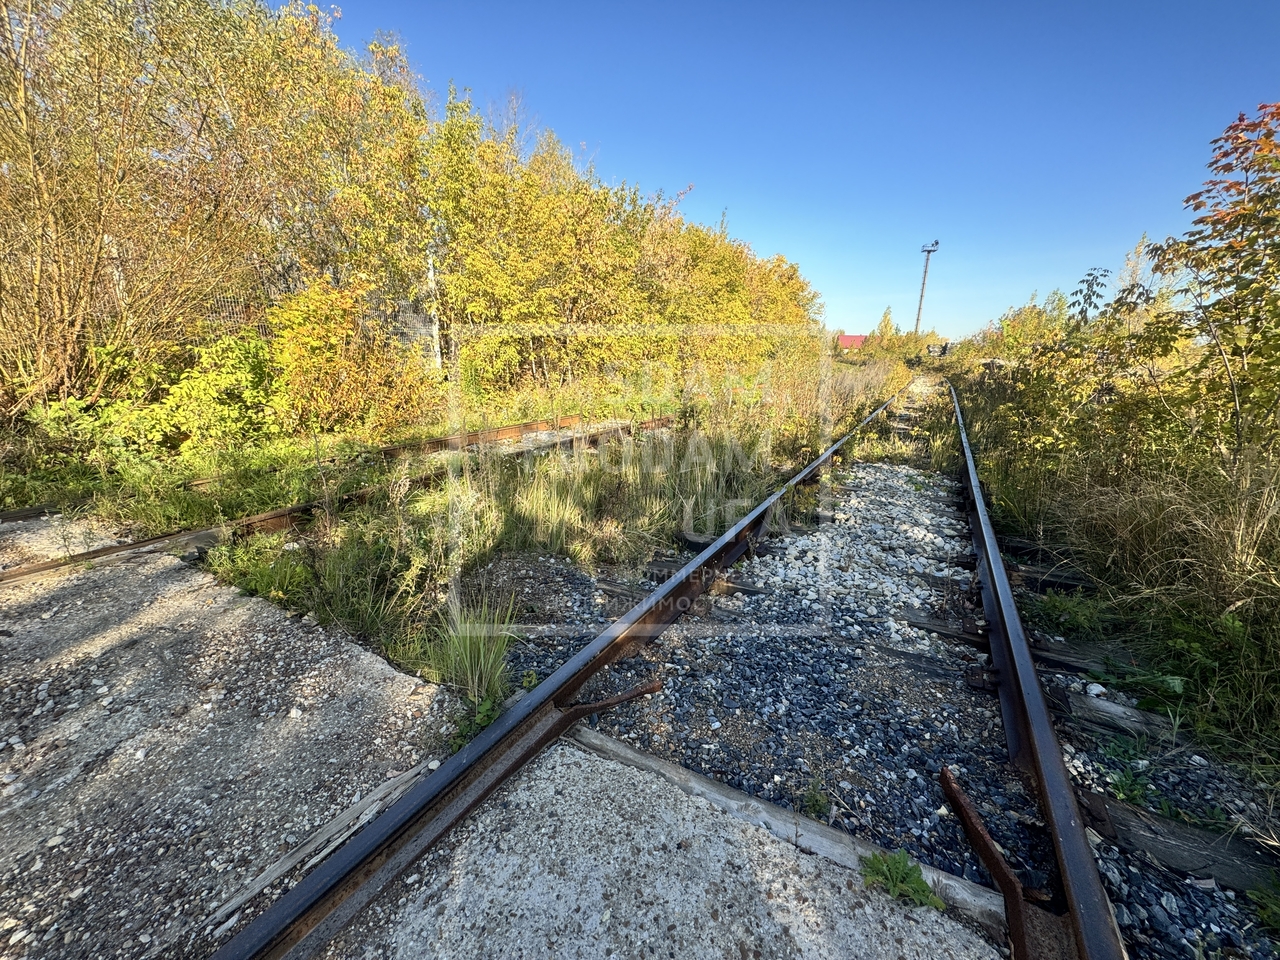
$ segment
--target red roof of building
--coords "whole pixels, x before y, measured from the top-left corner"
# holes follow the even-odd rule
[[[838,336],[838,346],[840,350],[859,349],[863,344],[866,339],[866,335],[846,335],[842,334]]]

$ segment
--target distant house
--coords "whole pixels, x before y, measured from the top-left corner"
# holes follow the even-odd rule
[[[851,335],[839,334],[837,340],[837,347],[842,351],[856,350],[861,348],[868,336],[864,335]]]

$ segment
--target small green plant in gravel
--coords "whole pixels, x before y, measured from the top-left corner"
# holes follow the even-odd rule
[[[1146,804],[1148,797],[1149,784],[1146,778],[1135,774],[1132,770],[1126,769],[1109,775],[1112,788],[1120,800],[1136,804]]]
[[[814,777],[810,782],[807,789],[800,797],[800,804],[801,812],[812,819],[819,820],[825,819],[829,814],[831,804],[825,790],[825,785],[821,778]]]
[[[457,728],[450,741],[451,752],[456,753],[484,729],[495,721],[501,713],[501,705],[499,701],[486,699],[476,703],[471,703],[458,715]]]
[[[535,669],[528,669],[523,674],[521,682],[521,687],[526,691],[530,691],[536,687],[540,681]]]
[[[1257,909],[1261,925],[1273,934],[1280,934],[1280,875],[1273,873],[1270,882],[1264,887],[1247,891],[1247,895]]]
[[[923,878],[919,864],[911,860],[905,849],[891,854],[877,853],[861,859],[865,886],[881,888],[892,897],[907,899],[920,906],[931,906],[939,910],[945,909],[945,903],[936,895]]]
[[[205,561],[208,569],[223,581],[232,583],[248,593],[270,599],[287,608],[308,610],[314,602],[315,577],[306,559],[306,552],[295,543],[287,542],[284,533],[259,534],[217,545],[210,550]]]
[[[1049,590],[1045,594],[1028,597],[1029,618],[1048,631],[1094,641],[1105,639],[1115,619],[1114,614],[1107,602],[1101,598],[1085,595],[1082,591],[1068,592]]]
[[[1145,757],[1148,751],[1145,735],[1136,739],[1122,736],[1111,739],[1103,748],[1103,754],[1110,759],[1126,762],[1131,762]]]
[[[1203,811],[1201,815],[1195,818],[1195,822],[1200,826],[1213,831],[1220,832],[1226,832],[1232,824],[1225,810],[1216,805],[1212,805]]]
[[[1172,801],[1167,798],[1161,797],[1157,803],[1157,811],[1165,818],[1170,820],[1190,822],[1192,818]]]

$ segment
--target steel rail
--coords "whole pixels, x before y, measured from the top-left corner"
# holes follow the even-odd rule
[[[384,460],[414,451],[428,453],[452,449],[460,449],[478,443],[520,438],[531,433],[577,427],[584,421],[579,413],[556,418],[501,426],[379,447],[352,456],[381,456]],[[56,503],[48,502],[41,504],[0,511],[0,523],[29,519],[60,512],[62,508]],[[184,485],[190,489],[201,489],[226,478],[224,475],[190,480]],[[264,477],[280,471],[281,467],[272,467],[258,473]],[[326,457],[321,462],[327,464],[337,463],[341,457]],[[67,506],[86,503],[87,499],[80,499]]]
[[[577,427],[584,421],[580,413],[556,418],[501,426],[379,447],[350,455],[353,460],[363,456],[379,456],[385,461],[410,452],[427,453],[461,449],[479,443],[518,439],[531,433]],[[219,476],[188,481],[186,487],[194,489],[206,487],[226,477]],[[343,457],[330,457],[320,461],[327,464],[338,463]],[[276,467],[262,472],[262,476],[277,472],[280,468]]]
[[[888,408],[899,391],[778,489],[655,590],[596,637],[471,741],[264,911],[213,955],[213,960],[237,960],[308,957],[336,935],[371,900],[502,783],[580,717],[657,688],[649,684],[599,704],[571,704],[572,699],[592,677],[639,646],[652,641],[681,616],[722,571],[751,549],[765,532],[778,504],[792,489],[814,477],[855,433]]]
[[[301,523],[296,518],[314,514],[326,505],[318,500],[288,506],[227,522],[213,527],[183,530],[122,544],[114,544],[44,561],[40,561],[0,571],[0,584],[10,583],[84,563],[113,558],[119,559],[133,553],[153,552],[162,547],[230,533],[236,537],[256,532],[273,532],[294,527]],[[654,429],[669,425],[672,417],[664,417],[637,424],[614,424],[549,442],[547,447],[597,443],[614,436],[621,436],[629,431]],[[553,428],[554,421],[537,421],[499,428],[478,440],[480,433],[452,436],[423,442],[442,445],[431,451],[447,449],[447,444],[465,439],[470,443],[516,438]],[[366,498],[378,487],[370,487],[338,496],[335,505],[342,506]],[[401,450],[413,445],[383,450]],[[561,418],[561,422],[575,418]]]
[[[1036,779],[1041,809],[1053,841],[1077,954],[1083,960],[1123,960],[1127,955],[1085,831],[1084,824],[1017,608],[984,498],[956,389],[949,383],[965,463],[962,475],[970,500],[974,544],[979,556],[978,570],[991,641],[993,662],[997,670],[1002,710],[1011,757]],[[1028,941],[1033,956],[1040,954],[1035,945]]]

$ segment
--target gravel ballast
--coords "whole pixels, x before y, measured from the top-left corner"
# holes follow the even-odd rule
[[[656,674],[665,683],[661,693],[598,718],[599,730],[756,797],[827,820],[862,838],[971,880],[990,883],[943,797],[936,774],[949,764],[1023,882],[1031,890],[1051,890],[1055,882],[1051,843],[1032,797],[1008,759],[998,699],[967,684],[964,669],[985,667],[986,656],[910,623],[981,615],[967,601],[972,575],[962,567],[970,552],[967,524],[959,519],[958,486],[949,478],[896,463],[856,463],[838,475],[819,528],[770,537],[761,555],[743,562],[731,578],[766,590],[702,600],[651,649],[619,665],[586,696],[626,689]],[[1131,953],[1134,957],[1193,957],[1197,950],[1231,949],[1256,958],[1276,955],[1247,898],[1201,878],[1188,878],[1100,840],[1094,851]],[[1063,726],[1064,758],[1081,787],[1112,790],[1118,774],[1135,763],[1190,811],[1222,808],[1257,812],[1261,801],[1235,776],[1185,749],[1169,752],[1143,766],[1113,741]],[[545,675],[582,643],[572,636],[541,637],[532,629],[513,655],[514,669]],[[602,600],[589,594],[569,603],[584,611]],[[1088,681],[1051,677],[1051,681],[1084,691]],[[1126,697],[1097,686],[1092,693],[1131,705]]]
[[[742,823],[654,777],[558,742],[524,770],[335,940],[328,957],[569,958],[850,958],[996,958],[1000,954],[976,934],[930,907],[908,907],[864,886],[860,873],[803,852],[759,828]]]
[[[205,957],[302,875],[298,867],[228,917],[217,912],[265,870],[384,783],[443,756],[457,702],[437,688],[418,683],[346,637],[225,586],[171,556],[148,555],[107,566],[25,581],[0,591],[0,773],[5,787],[0,802],[0,955],[18,957]],[[863,890],[859,872],[809,855],[647,775],[566,745],[556,745],[477,812],[409,878],[397,882],[330,951],[331,956],[677,956],[882,956],[986,958],[997,955],[980,937],[952,919]],[[565,588],[584,582],[566,568]]]

